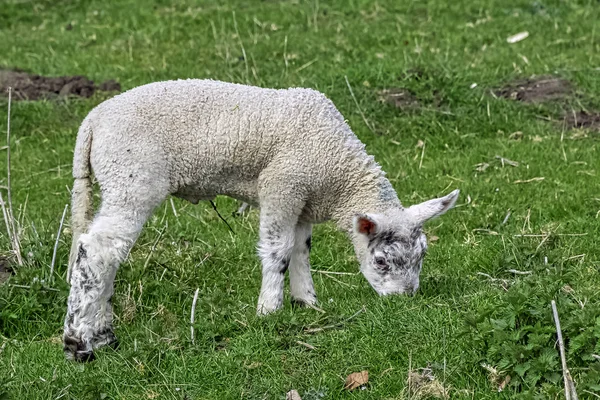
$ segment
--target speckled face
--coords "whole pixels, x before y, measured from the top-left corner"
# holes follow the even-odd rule
[[[454,206],[459,193],[456,189],[451,193],[443,197],[426,201],[407,208],[391,208],[379,214],[357,214],[354,219],[354,233],[353,240],[357,257],[361,265],[361,271],[371,285],[380,295],[401,294],[414,294],[419,287],[419,278],[427,246],[426,238],[422,231],[422,227],[425,222],[442,214]]]
[[[371,285],[380,295],[399,294],[414,294],[419,286],[419,276],[422,268],[422,264],[427,248],[426,238],[419,227],[402,233],[394,230],[385,230],[370,237],[361,268],[365,276]]]

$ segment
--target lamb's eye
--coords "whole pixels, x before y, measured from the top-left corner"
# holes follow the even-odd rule
[[[386,259],[383,257],[376,257],[375,260],[376,264],[381,267],[385,267],[387,264]]]

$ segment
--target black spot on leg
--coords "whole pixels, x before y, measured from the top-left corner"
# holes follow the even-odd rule
[[[83,283],[83,288],[84,294],[86,294],[90,292],[93,288],[94,286],[88,282],[84,284]]]
[[[78,251],[78,255],[76,261],[76,263],[80,263],[82,259],[88,258],[87,257],[87,252],[83,246],[84,245],[80,245]]]
[[[275,252],[271,252],[270,256],[273,261],[277,260],[278,256],[279,255]]]
[[[309,236],[306,241],[306,243],[305,243],[308,250],[310,253],[312,246],[312,236]]]
[[[285,273],[288,269],[289,268],[290,260],[288,257],[285,257],[285,258],[281,260],[281,265],[280,274],[285,274]]]
[[[89,276],[87,270],[88,269],[81,269],[80,273],[81,275],[82,281],[86,281],[89,280]]]

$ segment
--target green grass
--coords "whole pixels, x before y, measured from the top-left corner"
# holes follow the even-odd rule
[[[600,252],[599,133],[567,130],[539,116],[560,119],[561,109],[600,109],[600,9],[596,1],[363,1],[127,1],[116,2],[71,0],[55,1],[4,0],[0,9],[0,66],[17,67],[44,75],[85,75],[97,81],[115,78],[127,89],[152,81],[188,77],[211,78],[271,87],[303,86],[317,88],[329,96],[386,171],[404,204],[408,205],[461,188],[458,207],[426,227],[427,233],[440,239],[430,243],[418,296],[379,298],[361,275],[313,275],[323,314],[311,309],[292,310],[287,296],[284,310],[262,319],[254,316],[260,281],[260,266],[255,253],[257,211],[236,219],[228,216],[237,206],[233,200],[218,197],[217,204],[236,232],[232,235],[207,203],[196,206],[174,199],[177,217],[168,201],[158,210],[117,275],[115,303],[120,351],[102,350],[94,363],[79,365],[65,361],[59,339],[69,289],[64,281],[70,236],[67,230],[61,237],[55,276],[49,276],[49,266],[62,209],[69,200],[71,158],[78,125],[92,107],[106,98],[104,93],[88,99],[12,103],[12,198],[16,210],[24,209],[21,239],[26,263],[0,290],[0,392],[14,399],[152,399],[283,399],[287,391],[296,388],[305,399],[409,399],[406,383],[407,370],[431,366],[454,398],[474,399],[553,396],[563,388],[554,343],[550,299],[556,298],[567,335],[581,335],[582,351],[570,351],[568,361],[583,399],[593,399],[597,363],[590,355],[600,350],[593,326],[600,325]],[[532,105],[491,97],[490,89],[531,74],[553,74],[574,82],[576,93],[559,103]],[[327,223],[316,228],[311,261],[314,269],[354,273],[359,270],[348,240]],[[422,102],[423,108],[403,111],[378,101],[378,90],[396,87],[410,88]],[[487,362],[512,374],[512,383],[499,395],[480,363]],[[371,373],[368,389],[350,393],[342,390],[344,376],[366,368]],[[519,373],[546,349],[552,362],[534,367],[546,377],[519,385]],[[523,340],[522,326],[535,326],[545,339],[539,348],[510,350]],[[304,328],[340,322],[364,306],[366,311],[337,328],[307,335]],[[189,321],[192,296],[200,288],[195,324],[196,342],[190,343]],[[343,78],[347,78],[374,133],[366,126]],[[531,36],[511,46],[505,38],[526,29]],[[512,281],[508,291],[478,273]],[[501,166],[495,155],[519,162],[519,167]],[[514,277],[507,269],[531,270],[534,274]],[[3,228],[0,244],[6,254],[11,249]],[[1,185],[6,185],[5,162],[0,165]],[[514,235],[547,233],[550,237],[520,237]],[[475,164],[490,163],[484,172],[475,171]],[[0,115],[6,115],[6,101],[0,99]],[[420,80],[405,71],[422,70]],[[311,343],[315,351],[299,345],[297,341]],[[517,184],[539,176],[545,180]],[[30,291],[10,285],[31,285]],[[510,134],[522,131],[520,141]]]

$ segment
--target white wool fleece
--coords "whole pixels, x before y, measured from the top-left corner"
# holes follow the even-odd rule
[[[331,101],[315,90],[298,88],[275,90],[210,80],[193,79],[152,83],[132,89],[100,104],[87,115],[79,131],[74,152],[72,207],[73,241],[67,277],[71,285],[64,335],[65,352],[79,361],[93,357],[93,349],[114,342],[110,299],[116,270],[135,242],[147,218],[167,196],[174,195],[194,203],[224,194],[260,207],[259,253],[264,271],[258,305],[258,313],[269,313],[282,306],[284,274],[289,268],[292,297],[298,302],[311,305],[317,303],[309,265],[312,224],[332,219],[351,236],[365,276],[380,294],[416,290],[419,272],[398,274],[394,268],[383,269],[383,262],[420,264],[424,247],[419,228],[423,221],[412,216],[441,214],[453,205],[457,195],[431,201],[428,214],[417,209],[406,213],[385,174],[350,129]],[[92,219],[92,170],[101,188],[102,202],[98,213]],[[406,284],[409,274],[412,284]]]

